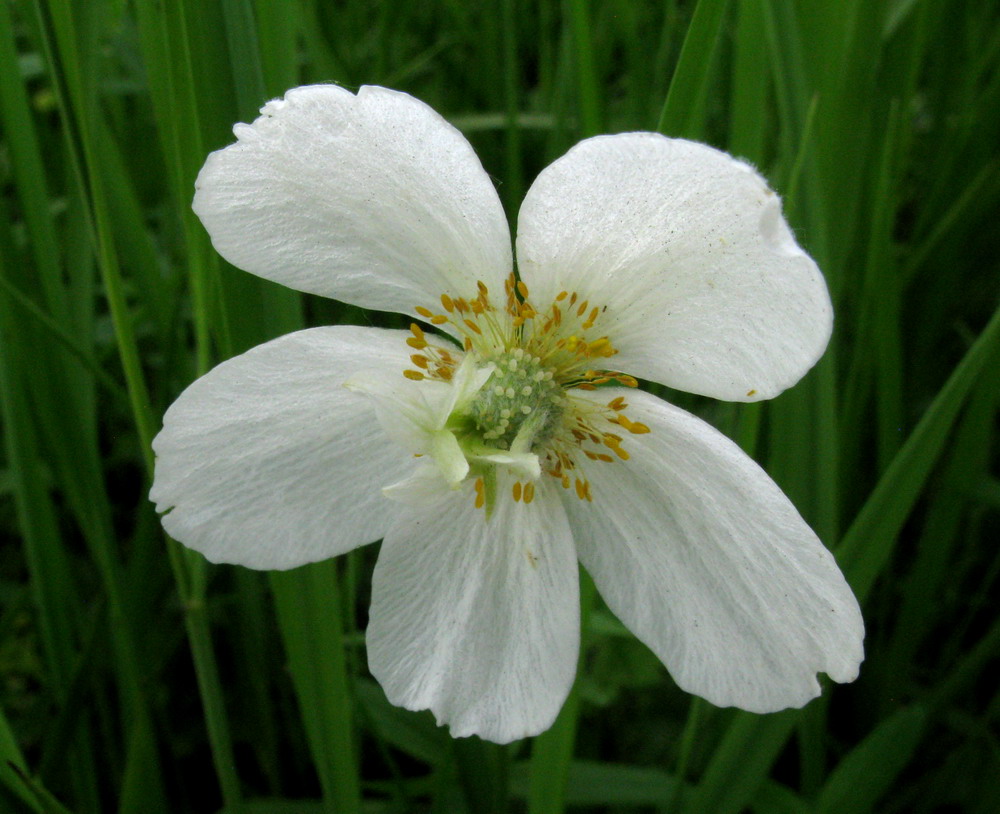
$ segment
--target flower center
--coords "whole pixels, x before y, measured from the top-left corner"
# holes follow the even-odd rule
[[[591,462],[610,463],[629,460],[629,453],[622,446],[623,437],[612,429],[641,435],[650,429],[625,417],[626,401],[620,394],[606,402],[574,395],[573,390],[593,391],[605,385],[638,386],[635,378],[603,367],[603,362],[618,353],[608,336],[595,330],[606,310],[563,290],[545,310],[539,310],[529,301],[527,286],[512,276],[505,283],[505,308],[496,307],[482,282],[474,299],[441,295],[442,313],[418,305],[415,312],[434,326],[449,325],[451,333],[461,338],[463,350],[441,346],[414,323],[407,344],[417,352],[411,356],[414,368],[403,371],[407,379],[449,382],[455,387],[454,409],[444,422],[444,431],[454,433],[453,449],[460,449],[468,462],[466,477],[475,479],[476,505],[489,511],[495,499],[496,468],[503,465],[518,475],[511,494],[515,501],[531,502],[535,489],[533,481],[543,473],[555,477],[563,488],[574,491],[580,500],[593,500],[585,469]],[[490,364],[493,368],[484,382],[483,371]]]
[[[507,449],[521,430],[529,430],[532,450],[540,448],[551,438],[562,415],[565,399],[551,369],[544,368],[539,357],[528,354],[520,347],[486,360],[496,365],[493,374],[476,396],[471,405],[471,414],[484,441],[503,449]]]

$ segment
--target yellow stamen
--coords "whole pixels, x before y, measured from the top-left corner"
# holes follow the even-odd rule
[[[630,432],[634,434],[645,434],[650,432],[650,428],[647,426],[639,422],[633,422],[623,415],[618,416],[618,423]]]
[[[419,381],[425,378],[424,374],[419,371],[406,369],[408,370],[404,370],[403,375],[407,378],[415,381]]]
[[[528,504],[532,502],[534,495],[535,488],[533,482],[529,482],[525,484],[523,492],[523,503]]]
[[[424,369],[428,368],[429,361],[425,356],[415,354],[410,356],[411,361],[419,368]]]
[[[629,460],[630,456],[628,452],[620,447],[618,442],[605,440],[605,445],[613,451],[621,460],[625,461]]]
[[[415,311],[420,315],[426,318],[430,318],[434,315],[430,310],[425,307],[421,306],[416,306]]]
[[[602,337],[588,344],[588,350],[590,355],[612,356],[615,352],[611,345],[610,341],[606,337]]]
[[[519,481],[515,481],[512,488],[512,492],[514,501],[517,502],[521,500],[522,492],[522,486]]]
[[[440,298],[443,307],[448,313],[452,313],[455,307],[454,303],[448,295],[443,293]]]

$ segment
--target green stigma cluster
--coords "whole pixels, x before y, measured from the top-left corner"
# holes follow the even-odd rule
[[[564,402],[559,385],[553,379],[553,372],[543,367],[539,358],[531,355],[518,348],[488,359],[495,365],[495,371],[473,400],[471,407],[472,417],[485,442],[507,450],[521,429],[527,427],[531,434],[533,448],[549,439],[561,415]]]

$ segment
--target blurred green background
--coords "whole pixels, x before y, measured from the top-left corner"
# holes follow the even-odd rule
[[[0,678],[0,812],[25,812],[472,812],[949,812],[1000,812],[1000,622],[997,617],[1000,487],[996,466],[1000,347],[1000,6],[988,0],[600,0],[368,0],[0,0]],[[771,403],[747,407],[665,394],[735,437],[774,476],[836,555],[865,608],[868,657],[855,684],[832,687],[804,710],[760,716],[714,708],[677,690],[660,663],[600,606],[591,614],[577,687],[553,730],[536,739],[501,748],[475,739],[451,740],[429,717],[392,708],[367,673],[363,637],[375,545],[334,561],[278,575],[212,566],[166,539],[148,500],[152,438],[166,405],[196,376],[227,356],[301,326],[342,322],[396,324],[396,319],[293,293],[230,268],[216,256],[190,207],[194,178],[207,153],[232,141],[231,126],[292,86],[317,81],[387,85],[423,98],[464,131],[496,183],[510,217],[538,171],[587,134],[646,129],[702,140],[753,161],[781,194],[798,240],[821,264],[833,294],[838,322],[826,357],[798,386]]]

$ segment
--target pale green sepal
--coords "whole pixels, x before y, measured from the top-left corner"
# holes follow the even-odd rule
[[[468,353],[453,374],[451,382],[452,387],[450,403],[447,404],[441,426],[454,414],[463,414],[482,388],[490,378],[495,370],[495,366],[492,362],[479,367],[477,356],[472,353]]]
[[[457,439],[451,431],[443,429],[430,432],[430,453],[438,467],[442,476],[452,489],[457,489],[468,473],[469,469],[469,464]]]
[[[485,469],[489,469],[498,464],[510,467],[513,472],[520,478],[531,480],[537,479],[541,473],[539,457],[533,452],[515,449],[506,450],[488,445],[476,438],[467,437],[462,439],[462,450],[466,458],[470,461],[477,464],[486,464]]]
[[[520,479],[535,480],[541,476],[540,462],[538,456],[533,453],[517,453],[505,450],[495,450],[488,454],[474,456],[474,460],[507,466]]]
[[[389,499],[402,504],[414,507],[425,507],[439,501],[452,492],[437,466],[426,464],[419,467],[412,475],[398,482],[383,488],[382,493]]]
[[[489,466],[484,469],[482,476],[484,483],[484,507],[486,519],[489,520],[492,516],[496,503],[497,480],[495,467]]]

